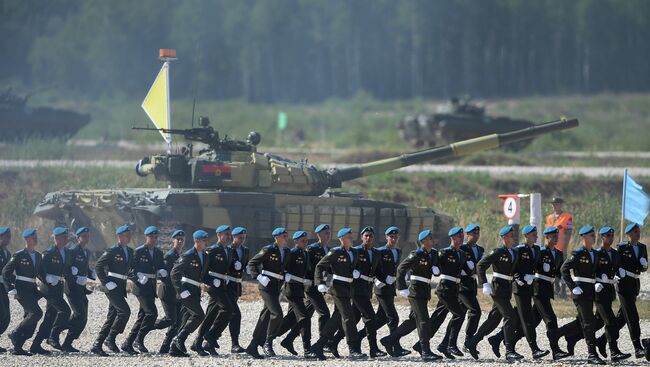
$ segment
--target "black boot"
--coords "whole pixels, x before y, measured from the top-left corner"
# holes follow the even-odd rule
[[[635,356],[637,359],[644,358],[645,354],[645,352],[643,347],[641,344],[640,340],[636,339],[638,340],[633,340],[633,345],[635,349]]]
[[[190,347],[190,351],[191,350],[195,352],[200,356],[206,356],[209,354],[204,350],[203,345],[203,337],[197,335],[197,336],[193,342]]]
[[[9,337],[12,343],[13,347],[12,355],[13,354],[14,355],[31,356],[32,354],[28,352],[23,349],[23,345],[25,341],[23,337],[19,335],[14,332],[13,332],[9,334]]]
[[[434,353],[430,350],[430,344],[427,340],[427,342],[419,342],[419,352],[421,357],[423,361],[428,362],[434,361],[442,359],[442,356],[438,355]],[[451,359],[454,359],[453,355]]]
[[[438,345],[438,347],[436,349],[446,357],[444,358],[451,359],[455,359],[455,356],[450,352],[449,348],[443,345]]]
[[[589,364],[600,365],[604,365],[607,363],[601,359],[597,353],[595,345],[588,345],[588,358],[587,363]]]
[[[642,345],[644,349],[646,361],[650,361],[650,338],[647,338],[642,340]]]
[[[133,345],[140,353],[148,354],[149,352],[145,345],[144,340],[146,336],[146,333],[139,332],[137,336]]]
[[[480,341],[477,337],[473,336],[466,341],[464,347],[465,347],[467,351],[475,360],[479,360],[479,353],[477,349],[477,346]]]
[[[74,341],[74,336],[68,333],[62,345],[62,349],[61,350],[66,352],[73,353],[79,352],[80,351],[72,346],[72,342]]]
[[[273,338],[271,338],[267,337],[263,346],[263,350],[264,354],[268,357],[275,357],[276,355],[273,348]]]
[[[569,356],[573,356],[574,354],[575,346],[579,339],[575,337],[569,336],[565,336],[567,347],[567,352]]]
[[[312,346],[311,345],[310,352],[310,353],[317,359],[322,361],[327,359],[326,358],[323,352],[324,341],[320,339]]]
[[[355,360],[366,359],[368,356],[364,353],[361,352],[360,346],[360,342],[358,342],[357,345],[350,345],[349,348],[349,354],[348,358],[351,360]]]
[[[368,338],[370,357],[373,358],[385,357],[388,354],[385,352],[380,350],[377,344],[377,342],[376,337],[370,337]]]
[[[106,346],[111,352],[116,353],[120,353],[120,350],[117,345],[115,339],[117,335],[116,333],[110,332],[108,336],[104,342],[104,346]]]
[[[631,357],[631,353],[623,353],[618,347],[616,342],[610,344],[611,360],[614,361],[618,361],[626,359]]]
[[[97,339],[95,341],[90,351],[92,354],[103,357],[108,356],[108,354],[103,350],[102,346],[104,342],[105,338],[105,336],[99,335]]]
[[[246,353],[255,359],[261,359],[265,358],[258,352],[257,344],[253,341],[251,341],[249,345],[245,350]]]
[[[199,355],[205,355],[198,352],[202,350],[207,353],[212,356],[217,356],[219,355],[217,351],[215,350],[220,347],[219,346],[217,342],[217,338],[215,334],[210,332],[207,333],[205,337],[205,343],[201,346],[200,344],[198,347],[197,353],[199,353]]]
[[[506,352],[506,356],[505,354],[506,361],[510,362],[514,362],[520,360],[524,358],[523,355],[522,355],[518,353],[513,349],[508,350],[507,348]]]
[[[603,358],[607,358],[607,352],[606,348],[607,342],[605,336],[606,335],[602,335],[596,339],[596,346],[598,351]]]
[[[488,342],[490,345],[494,355],[498,358],[502,357],[501,356],[500,351],[500,347],[501,339],[498,334],[496,334],[487,338]]]
[[[33,354],[48,355],[52,353],[42,348],[41,344],[43,340],[42,338],[35,338],[33,341],[31,346],[29,352]]]
[[[172,341],[170,348],[169,355],[175,357],[189,357],[189,353],[188,355],[185,348],[185,342],[189,334],[185,331],[181,331]]]
[[[60,343],[60,337],[61,329],[57,328],[53,328],[50,334],[50,337],[47,338],[46,343],[52,347],[58,350],[62,350],[62,347]]]
[[[411,354],[411,351],[408,350],[402,347],[400,344],[399,338],[397,338],[396,340],[395,338],[394,348],[394,352],[398,357],[405,356]]]
[[[533,350],[532,348],[532,358],[535,360],[541,359],[542,358],[550,353],[548,350],[542,350],[537,346],[535,346]]]
[[[380,339],[379,341],[384,347],[387,353],[392,357],[396,357],[399,356],[395,353],[394,348],[394,339],[392,335],[393,334],[391,334]]]
[[[166,334],[162,344],[161,345],[159,349],[159,354],[168,354],[170,350],[170,346],[172,341],[172,335],[168,334]]]
[[[245,350],[244,348],[240,346],[238,341],[233,341],[232,344],[231,349],[231,353],[240,354],[245,352]]]
[[[137,335],[133,330],[127,337],[125,341],[122,343],[121,348],[123,352],[125,352],[130,355],[138,355],[138,353],[134,348],[135,342]],[[111,339],[111,335],[108,336],[107,342]],[[114,337],[113,340],[114,342]]]
[[[295,356],[295,355],[299,355],[298,354],[293,345],[294,339],[292,334],[291,332],[281,341],[280,345],[285,349],[291,354]],[[306,349],[309,350],[309,349],[310,348]]]

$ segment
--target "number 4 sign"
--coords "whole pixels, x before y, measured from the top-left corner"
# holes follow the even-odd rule
[[[518,224],[520,219],[520,202],[518,194],[510,194],[506,195],[498,195],[503,201],[503,211],[504,215],[508,220],[508,224]]]

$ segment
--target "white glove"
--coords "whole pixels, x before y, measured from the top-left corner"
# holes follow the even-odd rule
[[[463,276],[467,276],[467,273],[463,270],[461,270],[461,275]]]
[[[639,261],[642,267],[647,267],[648,265],[648,263],[646,259],[644,258],[640,258]]]
[[[181,292],[180,295],[181,298],[184,299],[188,298],[191,294],[190,293],[188,290],[185,290]]]
[[[433,265],[431,269],[433,274],[433,275],[437,276],[441,273],[439,268],[438,267],[434,265],[434,267]]]
[[[317,288],[319,292],[324,293],[326,293],[328,290],[329,289],[327,285],[323,284],[319,284]]]
[[[583,290],[578,286],[572,289],[572,293],[575,295],[579,295],[583,294]]]
[[[72,265],[71,270],[72,275],[77,275],[78,273],[78,268],[74,266],[73,267]]]
[[[15,298],[17,294],[17,290],[15,289],[11,289],[13,290],[8,291],[7,295],[13,298]]]
[[[94,279],[97,279],[96,271],[93,269],[91,272],[91,273],[90,277]]]
[[[526,274],[524,277],[524,281],[529,285],[531,285],[534,279],[534,276],[531,274]]]
[[[234,269],[238,271],[241,270],[242,266],[241,262],[240,261],[236,261],[234,264]]]
[[[76,284],[80,285],[81,286],[85,286],[88,280],[88,278],[84,276],[78,276],[76,280]]]
[[[106,287],[109,291],[114,290],[117,286],[118,285],[114,282],[110,281],[105,285]]]
[[[379,289],[385,286],[386,284],[377,279],[375,279],[374,283],[377,288]]]
[[[56,286],[58,283],[59,281],[60,280],[53,276],[48,274],[47,276],[46,274],[46,282],[53,286]]]
[[[358,279],[360,277],[361,273],[356,269],[354,269],[352,274],[354,279]]]
[[[408,297],[409,295],[409,289],[407,288],[408,289],[399,290],[399,295],[403,297]]]
[[[621,268],[619,268],[619,278],[624,278],[626,276],[626,272],[625,269]]]
[[[603,281],[607,281],[609,279],[607,275],[608,274],[602,274],[601,278]]]
[[[484,283],[483,286],[483,294],[488,295],[492,295],[493,293],[493,291],[491,285],[488,283]]]
[[[162,278],[164,278],[168,276],[168,271],[167,273],[166,269],[159,269],[158,271],[158,275]]]
[[[270,280],[267,276],[260,274],[255,278],[259,281],[259,283],[265,287],[269,284]]]
[[[515,283],[516,281],[517,285],[522,286],[526,283],[525,282],[519,279],[515,279]]]
[[[215,288],[221,287],[220,286],[221,284],[221,280],[217,278],[216,277],[213,281],[213,284]]]
[[[386,277],[386,284],[391,285],[395,282],[396,278],[389,275],[387,276]]]
[[[601,292],[604,288],[602,284],[600,283],[596,283],[595,286],[595,290],[597,293]]]
[[[543,271],[545,272],[549,272],[550,270],[550,264],[546,263],[544,263],[543,266]]]
[[[473,261],[469,260],[466,263],[469,269],[472,270],[475,268],[475,265]]]
[[[146,284],[148,280],[148,278],[142,273],[137,273],[138,282],[142,285]]]
[[[285,274],[284,278],[284,282],[289,283],[291,279],[291,275],[288,273],[286,274]]]
[[[618,284],[621,278],[617,275],[616,274],[613,278],[614,283],[617,284]]]

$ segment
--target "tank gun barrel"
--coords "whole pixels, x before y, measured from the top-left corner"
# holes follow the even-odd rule
[[[335,169],[328,171],[331,180],[330,187],[341,187],[341,183],[347,181],[362,177],[381,173],[437,159],[452,157],[459,157],[486,150],[545,134],[577,127],[579,123],[578,118],[564,119],[544,123],[527,128],[504,133],[492,134],[420,151],[364,164],[360,164],[349,168]]]

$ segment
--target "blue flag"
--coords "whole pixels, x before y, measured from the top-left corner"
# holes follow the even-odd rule
[[[643,187],[634,181],[627,173],[627,168],[625,171],[623,193],[623,215],[625,219],[643,226],[644,221],[650,210],[650,199],[647,194],[643,191]]]

